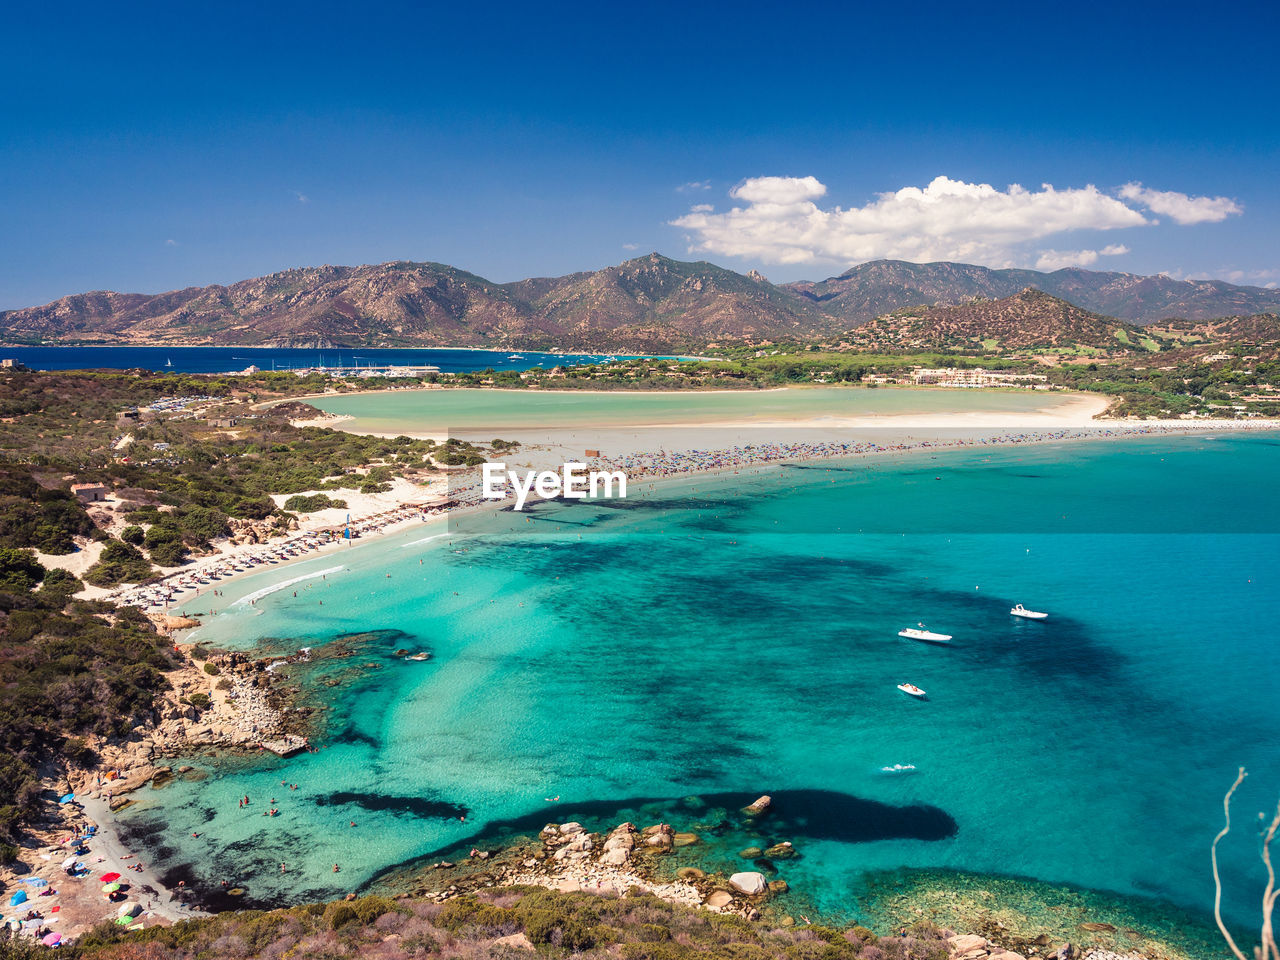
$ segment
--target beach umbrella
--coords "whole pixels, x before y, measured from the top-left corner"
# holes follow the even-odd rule
[[[75,799],[75,793],[68,793],[60,798],[59,803],[64,804],[71,802]]]
[[[121,874],[117,872],[109,872],[102,875],[101,880],[108,883],[116,881],[121,878]]]
[[[103,885],[102,892],[110,894],[116,892],[120,889],[120,885],[117,881]]]
[[[41,943],[46,946],[53,947],[60,943],[62,937],[62,933],[52,932],[42,938]]]
[[[130,918],[134,917],[141,912],[141,905],[135,902],[127,902],[118,909],[118,916],[124,918]]]
[[[127,915],[118,917],[115,923],[122,926],[127,926],[133,922],[133,918]]]
[[[24,890],[18,890],[9,898],[9,906],[15,906],[24,902],[28,899],[27,894]]]
[[[67,857],[61,864],[62,869],[68,869],[74,866],[77,861],[77,857],[74,855]]]

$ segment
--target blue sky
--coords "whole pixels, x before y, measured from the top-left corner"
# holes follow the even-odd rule
[[[1280,282],[1280,134],[1273,43],[1280,30],[1280,5],[1207,9],[1166,4],[972,5],[618,4],[405,5],[73,3],[7,10],[0,43],[0,308],[29,305],[93,288],[149,292],[250,277],[293,266],[409,259],[446,261],[498,281],[598,268],[650,250],[761,271],[774,280],[826,277],[874,256],[1157,272],[1267,284]]]

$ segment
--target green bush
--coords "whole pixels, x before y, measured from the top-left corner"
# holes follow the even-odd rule
[[[170,542],[161,543],[150,549],[150,556],[155,563],[165,567],[172,567],[179,566],[184,563],[188,556],[188,551],[185,545],[180,542]]]
[[[153,571],[151,565],[134,546],[116,540],[110,540],[104,548],[98,562],[87,571],[84,577],[85,581],[95,586],[110,587],[123,583],[139,583],[149,578]]]
[[[47,572],[40,589],[41,597],[47,597],[51,602],[61,606],[66,604],[72,596],[82,590],[83,582],[73,574],[67,571],[55,568]]]
[[[360,920],[363,924],[372,924],[378,917],[399,909],[394,901],[388,898],[374,895],[360,898],[351,904]]]
[[[203,666],[203,670],[207,675],[214,676],[218,676],[221,672],[219,667],[214,662],[206,662]]]
[[[324,911],[324,921],[330,930],[336,930],[348,924],[360,920],[357,911],[348,903],[340,901],[329,904]]]
[[[294,494],[283,503],[283,509],[292,512],[306,513],[331,508],[345,509],[347,504],[346,500],[331,498],[327,494],[320,493],[309,496]]]
[[[203,693],[194,693],[187,699],[191,706],[199,710],[205,710],[209,708],[211,702],[209,696]]]
[[[88,768],[97,762],[98,755],[83,737],[74,736],[66,739],[61,748],[62,755],[70,762],[82,768]]]
[[[33,551],[24,549],[0,548],[0,589],[16,592],[29,592],[45,578],[46,570],[37,560]]]
[[[142,527],[132,523],[121,532],[120,537],[124,542],[137,546],[143,544],[145,539],[145,532]]]
[[[207,507],[193,506],[180,511],[177,516],[177,524],[185,540],[202,546],[212,540],[229,535],[230,531],[226,514],[218,510]]]

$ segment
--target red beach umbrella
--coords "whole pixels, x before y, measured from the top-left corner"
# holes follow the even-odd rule
[[[122,875],[117,872],[110,872],[102,875],[100,879],[105,882],[110,883],[119,880]]]

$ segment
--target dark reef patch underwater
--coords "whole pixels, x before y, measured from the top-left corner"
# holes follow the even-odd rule
[[[435,860],[466,855],[469,848],[508,844],[517,838],[534,836],[547,823],[579,822],[591,832],[606,832],[627,820],[641,827],[656,823],[668,823],[680,830],[699,834],[698,851],[686,848],[679,866],[691,865],[685,860],[691,856],[712,872],[733,861],[728,852],[758,845],[761,849],[789,840],[803,856],[804,842],[826,840],[853,843],[893,840],[943,841],[955,835],[959,825],[942,809],[924,804],[897,806],[828,790],[800,789],[771,792],[772,803],[764,813],[752,816],[744,809],[759,797],[760,793],[718,792],[675,799],[645,798],[553,804],[526,815],[492,822],[460,843],[433,851],[383,871],[371,883],[420,868]]]

